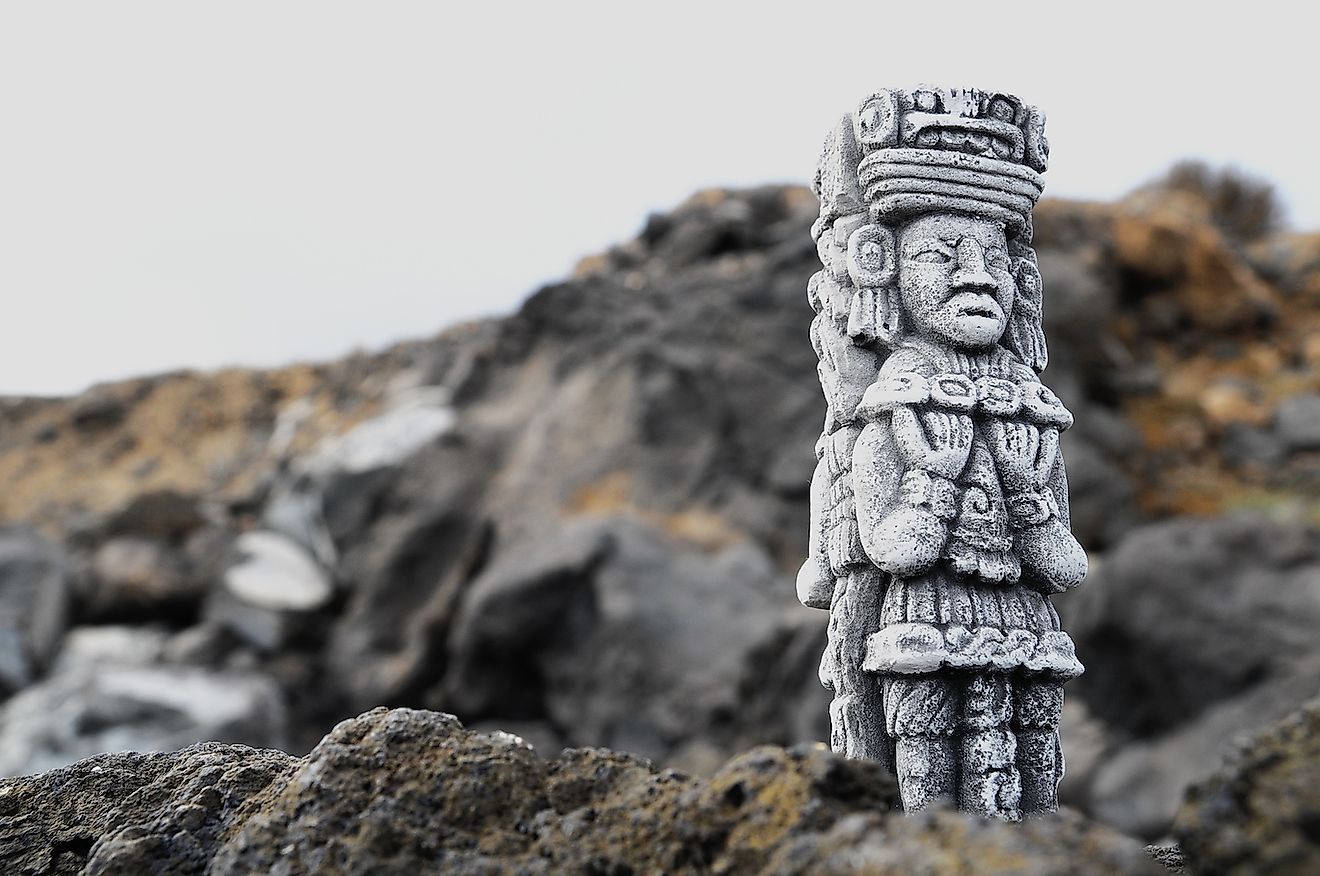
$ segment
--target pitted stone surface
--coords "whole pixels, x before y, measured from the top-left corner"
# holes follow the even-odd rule
[[[874,762],[842,759],[821,745],[755,748],[733,758],[704,780],[656,767],[634,755],[602,749],[571,749],[547,761],[511,734],[470,732],[450,715],[407,709],[379,709],[340,724],[305,758],[233,746],[201,745],[170,755],[104,755],[51,773],[0,782],[0,872],[32,876],[53,873],[213,874],[557,874],[561,873],[784,874],[852,872],[889,873],[929,872],[1046,873],[1098,874],[1154,872],[1138,843],[1075,815],[1051,816],[1023,830],[945,810],[919,819],[891,818],[899,803],[895,780]]]

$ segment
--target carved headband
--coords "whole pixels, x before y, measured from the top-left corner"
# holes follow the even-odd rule
[[[922,86],[910,91],[896,90],[880,92],[863,101],[857,113],[845,116],[827,138],[814,184],[821,203],[821,213],[812,230],[816,237],[839,216],[869,211],[872,221],[892,225],[925,212],[956,212],[1002,221],[1010,235],[1030,240],[1030,212],[1043,190],[1040,175],[1048,165],[1043,113],[1011,95],[968,89],[944,89]]]

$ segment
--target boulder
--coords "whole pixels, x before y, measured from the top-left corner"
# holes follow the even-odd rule
[[[1305,393],[1286,398],[1278,406],[1275,423],[1275,433],[1286,448],[1292,451],[1299,451],[1320,449],[1320,393]]]
[[[1320,872],[1320,700],[1316,700],[1239,747],[1224,766],[1190,790],[1173,829],[1192,872],[1230,876],[1279,876]]]
[[[1057,602],[1088,672],[1068,689],[1105,728],[1112,741],[1085,776],[1065,781],[1070,799],[1123,830],[1152,839],[1165,835],[1187,785],[1208,775],[1222,759],[1232,738],[1276,720],[1320,691],[1320,642],[1314,632],[1320,625],[1320,535],[1308,527],[1257,516],[1236,516],[1203,520],[1187,519],[1147,525],[1132,531],[1103,557],[1083,589]]]
[[[207,620],[227,628],[252,645],[268,651],[276,651],[312,623],[311,616],[329,602],[334,593],[330,578],[305,547],[286,535],[269,531],[250,531],[239,536],[234,545],[235,562],[224,573],[221,585],[213,593],[206,607]]]
[[[0,528],[0,696],[16,691],[31,683],[50,661],[64,631],[69,611],[70,593],[66,558],[63,550],[31,530],[19,527]]]
[[[1129,834],[1153,839],[1165,836],[1189,786],[1208,777],[1231,751],[1234,741],[1287,715],[1300,703],[1320,694],[1320,659],[1309,669],[1250,688],[1230,699],[1216,703],[1195,718],[1161,734],[1113,746],[1087,776],[1080,777],[1083,788],[1079,802],[1093,816]]]
[[[1264,516],[1242,515],[1207,519],[1185,518],[1135,528],[1101,559],[1083,588],[1056,602],[1089,672],[1068,689],[1085,699],[1096,716],[1134,735],[1147,736],[1182,724],[1214,704],[1271,679],[1288,676],[1320,651],[1315,629],[1320,629],[1320,533],[1304,525],[1278,522]]]
[[[825,616],[788,603],[793,584],[756,545],[743,543],[712,553],[691,549],[635,524],[612,522],[569,528],[493,565],[467,589],[455,626],[441,701],[469,719],[547,717],[570,744],[603,744],[693,768],[714,765],[736,749],[761,741],[788,743],[824,738],[828,698],[816,679]]]
[[[220,835],[232,824],[244,802],[289,774],[297,761],[282,752],[257,750],[242,746],[202,743],[175,753],[140,754],[136,753],[102,754],[38,776],[0,781],[0,866],[10,876],[44,876],[48,874],[131,874],[142,876],[202,876]]]
[[[200,741],[247,742],[276,748],[285,744],[288,723],[283,696],[275,682],[257,672],[213,672],[201,668],[160,664],[167,640],[166,633],[129,627],[105,627],[74,630],[48,678],[28,687],[0,706],[0,776],[50,770],[103,751],[172,751]]]
[[[660,873],[677,874],[933,873],[1160,873],[1138,844],[1071,812],[1010,826],[944,810],[910,818],[899,815],[896,781],[874,762],[840,759],[818,744],[787,749],[764,746],[734,757],[706,781],[654,766],[637,756],[601,749],[572,749],[545,761],[509,733],[472,733],[449,715],[405,709],[378,709],[336,726],[305,758],[212,743],[165,755],[106,754],[44,775],[9,780],[0,789],[0,813],[18,815],[0,826],[0,864],[6,873],[285,874],[445,873],[450,874]]]
[[[205,584],[192,577],[184,555],[161,540],[135,535],[123,535],[110,538],[98,546],[92,554],[87,574],[79,585],[78,603],[80,619],[93,622],[120,622],[145,619],[159,620],[194,612],[205,593]]]

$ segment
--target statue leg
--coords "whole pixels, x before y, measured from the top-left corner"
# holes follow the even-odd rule
[[[885,676],[883,684],[886,726],[895,744],[895,773],[898,779],[904,808],[909,813],[921,810],[942,798],[953,798],[957,789],[957,762],[954,737],[957,726],[958,704],[958,684],[955,680],[936,674],[906,676],[900,675]]]
[[[1065,770],[1058,734],[1063,698],[1063,685],[1052,681],[1020,679],[1015,684],[1016,705],[1014,723],[1017,740],[1017,763],[1022,782],[1022,811],[1024,815],[1052,812],[1058,809],[1058,786]]]
[[[960,808],[986,816],[1016,821],[1021,817],[1022,784],[1017,765],[1017,740],[1010,726],[1013,715],[1012,686],[1006,673],[998,672],[977,672],[970,677],[964,689],[962,707],[963,734],[961,744]]]
[[[886,578],[879,570],[863,568],[850,571],[839,579],[832,602],[827,652],[822,664],[822,678],[828,672],[830,677],[827,685],[835,694],[830,707],[832,748],[847,757],[878,760],[892,766],[888,741],[885,733],[881,683],[877,676],[862,669],[867,637],[878,629],[880,609]]]

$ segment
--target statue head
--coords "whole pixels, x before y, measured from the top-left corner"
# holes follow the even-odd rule
[[[914,334],[949,347],[975,352],[1001,344],[1038,371],[1045,367],[1046,352],[1041,320],[1041,283],[1031,242],[1031,210],[1041,194],[1041,177],[1049,158],[1042,113],[1010,95],[971,89],[922,88],[884,91],[865,99],[856,113],[844,117],[827,139],[814,185],[822,207],[813,234],[829,243],[831,275],[844,281],[854,300],[847,330],[857,343],[896,346]],[[846,234],[847,278],[841,278],[838,248]]]

